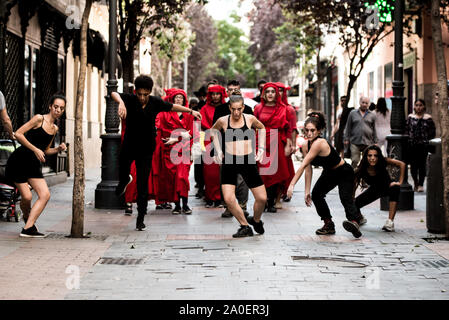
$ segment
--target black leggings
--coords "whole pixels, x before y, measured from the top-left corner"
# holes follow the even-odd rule
[[[345,210],[346,216],[348,220],[356,220],[358,216],[356,207],[353,199],[354,171],[350,164],[345,163],[345,164],[335,169],[324,170],[315,184],[311,194],[312,200],[320,217],[323,220],[332,218],[329,208],[325,200],[326,194],[337,186],[338,186],[340,200]]]
[[[392,186],[393,187],[378,185],[371,185],[370,187],[358,196],[357,196],[355,200],[355,204],[357,208],[359,213],[361,213],[359,209],[369,204],[383,196],[389,196],[389,202],[398,202],[400,190],[400,186],[396,185]]]
[[[428,151],[427,145],[414,145],[416,146],[411,146],[409,151],[412,156],[410,158],[410,164],[411,174],[415,184],[417,183],[419,186],[423,186],[426,175],[426,163],[427,159]]]

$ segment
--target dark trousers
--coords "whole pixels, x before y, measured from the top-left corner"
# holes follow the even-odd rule
[[[278,193],[279,192],[280,184],[276,184],[266,188],[267,196],[267,206],[269,207],[273,207],[275,204]]]
[[[329,208],[325,200],[325,195],[337,186],[338,186],[340,200],[345,210],[346,216],[348,220],[356,220],[357,216],[358,216],[356,207],[352,196],[354,183],[354,172],[352,168],[349,164],[346,163],[336,169],[324,170],[315,184],[311,194],[312,200],[320,217],[323,220],[332,218]]]
[[[119,177],[120,181],[126,181],[130,173],[130,168],[133,161],[135,161],[136,169],[137,198],[137,206],[138,216],[142,217],[146,214],[147,210],[148,202],[148,181],[152,163],[152,154],[146,155],[137,155],[130,152],[126,149],[122,149],[120,153],[119,160]]]
[[[428,151],[427,145],[414,145],[416,146],[411,146],[409,151],[412,156],[410,158],[410,168],[412,177],[414,181],[415,185],[423,186],[426,175],[426,165],[427,161]]]
[[[359,209],[369,204],[383,196],[388,196],[390,202],[398,202],[400,190],[400,186],[395,185],[391,187],[388,186],[372,185],[362,193],[355,198],[355,204],[357,208],[359,213],[361,213]]]
[[[198,190],[200,190],[204,189],[204,183],[203,168],[203,164],[202,162],[200,163],[195,163],[194,166],[194,177],[195,181],[198,186]]]

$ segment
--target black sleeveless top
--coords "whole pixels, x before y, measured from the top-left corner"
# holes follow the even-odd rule
[[[248,127],[247,125],[245,116],[242,114],[244,121],[243,127],[239,128],[232,128],[230,125],[230,119],[231,115],[228,116],[228,123],[227,128],[224,133],[224,142],[225,140],[224,149],[224,153],[225,157],[224,164],[255,164],[255,131]],[[252,152],[246,155],[237,156],[233,154],[231,150],[227,151],[226,144],[228,142],[247,141],[251,140]]]
[[[330,148],[330,153],[329,155],[324,157],[322,156],[316,156],[311,163],[311,165],[324,167],[323,168],[324,170],[328,170],[333,168],[339,164],[341,160],[341,158],[337,152],[334,147],[331,146],[327,140],[326,141]],[[312,142],[308,141],[308,150],[310,150],[311,143]]]

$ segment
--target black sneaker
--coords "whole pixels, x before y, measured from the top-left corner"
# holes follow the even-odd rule
[[[248,218],[249,217],[249,213],[248,212],[244,210],[244,214],[245,218]]]
[[[367,223],[367,219],[362,215],[360,215],[356,220],[359,225],[360,226],[361,226]]]
[[[127,186],[131,183],[133,179],[131,174],[130,176],[129,174],[128,179],[128,180],[123,182],[119,182],[118,186],[116,187],[115,194],[118,196],[122,196],[126,191]]]
[[[132,203],[126,203],[125,215],[129,216],[131,215],[133,211],[132,207]]]
[[[316,230],[316,234],[319,235],[331,235],[335,234],[335,226],[333,222],[331,221],[327,222],[325,222],[324,226],[321,228]]]
[[[210,208],[213,207],[214,203],[213,205],[213,201],[206,201],[206,205],[205,206],[206,208]]]
[[[251,227],[249,226],[245,226],[241,225],[237,232],[238,233],[233,234],[234,239],[235,238],[246,237],[253,236],[253,232]]]
[[[163,205],[156,205],[156,210],[163,210],[164,209]]]
[[[228,218],[233,217],[232,213],[226,208],[224,212],[222,213],[221,217],[224,218]]]
[[[284,202],[290,202],[291,200],[292,199],[287,196],[284,196],[283,199]]]
[[[276,213],[277,211],[277,209],[273,206],[269,207],[268,206],[266,210],[267,212]]]
[[[138,231],[142,231],[146,229],[146,227],[143,221],[144,221],[144,218],[138,216],[137,219],[136,226],[136,230]]]
[[[182,211],[182,213],[189,215],[192,214],[192,210],[187,206],[183,206]]]
[[[38,231],[35,225],[33,225],[33,226],[27,229],[25,229],[23,228],[20,234],[20,237],[39,238],[43,238],[47,236],[39,232]]]
[[[163,209],[172,209],[172,205],[171,204],[167,202],[167,203],[162,204]]]
[[[214,207],[217,208],[222,208],[224,207],[221,201],[219,200],[218,200],[214,202]]]
[[[263,234],[264,232],[263,224],[264,224],[262,220],[258,221],[260,222],[255,222],[254,217],[252,216],[248,216],[247,219],[248,223],[252,225],[255,231],[260,234]]]
[[[343,222],[343,226],[345,230],[352,233],[355,238],[357,238],[361,237],[362,233],[360,232],[359,225],[357,222],[358,221],[352,221],[346,220]]]
[[[176,206],[172,211],[172,214],[175,215],[179,215],[181,212],[181,208],[180,206]]]
[[[196,198],[199,199],[203,198],[204,196],[204,191],[203,189],[199,189],[197,193],[195,195]]]

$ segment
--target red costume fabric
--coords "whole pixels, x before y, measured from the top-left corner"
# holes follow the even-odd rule
[[[287,95],[287,91],[291,89],[290,87],[286,86],[283,83],[275,82],[278,87],[283,89],[283,93],[281,99],[283,103],[287,106],[287,117],[291,131],[295,130],[297,133],[297,118],[295,109],[288,102]],[[286,157],[288,166],[289,176],[287,180],[283,184],[283,192],[286,192],[295,174],[294,166],[293,161],[291,155]],[[292,141],[294,147],[296,145],[296,141]]]
[[[287,159],[284,151],[287,137],[291,136],[291,129],[289,125],[287,107],[281,100],[278,87],[275,83],[266,83],[263,88],[262,94],[261,103],[256,106],[255,105],[254,114],[264,125],[266,130],[266,153],[263,161],[258,163],[260,173],[266,188],[276,184],[282,183],[288,179],[289,173]],[[276,91],[276,106],[267,106],[264,97],[266,89],[270,87],[274,88]],[[276,163],[273,161],[277,162],[277,170],[268,174],[264,172],[269,169],[269,171],[276,169]],[[277,149],[275,147],[277,143]]]
[[[159,204],[167,202],[178,202],[181,197],[188,197],[188,193],[190,189],[189,176],[191,162],[190,154],[192,139],[182,139],[179,130],[186,131],[193,137],[193,128],[194,116],[187,113],[182,113],[182,120],[174,110],[170,112],[162,112],[157,115],[155,123],[158,131],[156,141],[156,146],[152,160],[152,168],[149,179],[149,195]],[[188,101],[186,93],[182,90],[178,89],[170,89],[166,90],[167,95],[162,99],[174,103],[175,96],[181,94],[184,98],[184,106],[188,108]],[[169,138],[173,135],[179,137],[179,142],[171,145],[165,145],[162,139]],[[171,159],[172,151],[177,152],[176,163]]]
[[[205,186],[205,196],[207,201],[216,201],[221,200],[220,185],[220,166],[215,163],[208,164],[204,163],[203,167],[203,171]],[[201,108],[200,112],[202,116],[201,128],[204,132],[213,126],[213,118],[215,110],[215,106],[212,105],[212,92],[216,92],[221,93],[221,100],[220,104],[224,104],[227,96],[225,87],[216,85],[209,87],[206,99],[206,104]],[[211,143],[210,134],[205,136],[205,146],[207,155],[211,155],[211,152],[213,144]]]
[[[133,161],[130,168],[130,173],[133,179],[131,183],[127,186],[125,193],[125,202],[128,203],[136,202],[137,200],[137,194],[136,173],[136,169],[135,162]],[[126,129],[126,119],[122,119],[121,122],[122,127],[121,134],[121,143],[123,143],[123,140]]]

